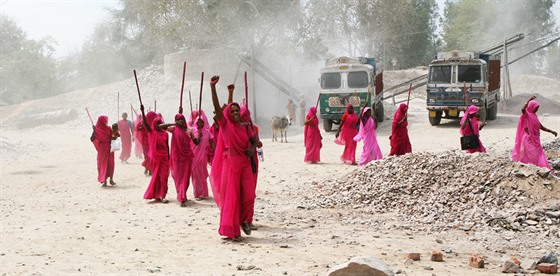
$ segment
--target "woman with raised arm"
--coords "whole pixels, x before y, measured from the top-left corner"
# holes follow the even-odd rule
[[[399,107],[395,113],[393,122],[392,123],[392,133],[390,137],[390,141],[391,149],[389,156],[396,155],[403,155],[407,153],[411,153],[412,149],[409,137],[407,128],[408,124],[407,117],[407,111],[408,107],[406,103],[402,103]]]
[[[486,150],[482,143],[480,139],[480,135],[479,131],[488,123],[479,124],[478,117],[477,113],[479,109],[477,106],[471,105],[467,107],[467,108],[461,120],[460,125],[461,123],[460,130],[461,136],[473,136],[473,135],[478,137],[479,145],[481,145],[477,148],[471,149],[466,149],[467,153],[481,152],[485,153]]]
[[[110,184],[114,185],[117,184],[113,181],[114,167],[115,169],[114,156],[114,152],[111,152],[111,140],[114,140],[112,128],[108,124],[108,117],[103,115],[99,116],[90,139],[94,144],[97,151],[97,160],[98,180],[101,184],[101,187],[107,187],[107,178],[111,179],[110,180]]]
[[[383,157],[376,138],[376,134],[377,122],[371,116],[371,107],[367,107],[362,111],[362,115],[360,119],[360,126],[359,133],[354,138],[355,141],[363,140],[363,149],[359,161],[359,166],[363,166],[374,160],[379,160]]]
[[[169,201],[165,199],[168,189],[168,179],[170,171],[168,137],[166,129],[169,125],[164,125],[162,120],[155,112],[151,111],[146,115],[144,112],[144,107],[142,104],[140,107],[142,113],[145,131],[148,133],[150,163],[152,173],[149,185],[144,195],[144,199],[155,199],[156,202],[168,203]]]
[[[171,148],[171,160],[172,176],[174,180],[177,193],[177,200],[182,208],[187,206],[187,190],[189,186],[192,172],[192,167],[194,154],[192,150],[191,141],[196,145],[199,145],[202,133],[195,136],[192,130],[187,127],[187,124],[184,116],[180,113],[175,115],[175,123],[170,125],[163,125],[163,127],[167,126],[167,131],[172,133]]]
[[[322,147],[322,137],[319,128],[319,122],[316,114],[318,109],[315,107],[311,107],[306,117],[304,129],[304,143],[306,152],[305,153],[304,162],[314,164],[320,162],[320,151]]]
[[[220,132],[223,142],[223,152],[216,151],[216,156],[221,155],[223,159],[222,169],[218,172],[214,166],[212,168],[211,179],[220,184],[220,195],[221,199],[220,220],[219,234],[235,241],[241,241],[241,226],[245,234],[250,235],[251,230],[246,220],[249,215],[253,212],[255,195],[255,191],[251,188],[254,171],[251,161],[251,157],[255,155],[256,141],[250,128],[245,127],[241,121],[240,105],[234,102],[227,105],[223,112],[219,102],[216,90],[216,85],[219,80],[219,76],[212,76],[210,83],[213,103],[215,111],[215,119],[218,123],[220,128]],[[219,179],[215,177],[218,173],[221,177]],[[255,143],[251,142],[255,139]]]
[[[548,162],[540,141],[540,130],[548,132],[552,134],[556,137],[558,133],[545,127],[541,124],[536,113],[539,108],[539,104],[536,100],[535,102],[536,96],[531,96],[522,109],[522,113],[519,119],[516,135],[514,148],[512,152],[512,159],[513,161],[536,165],[542,167],[547,168],[552,171],[552,168]]]
[[[342,156],[340,157],[341,161],[347,164],[357,165],[355,156],[356,154],[357,142],[352,139],[358,134],[357,126],[358,122],[358,117],[354,111],[354,107],[349,103],[346,108],[345,112],[342,117],[339,129],[335,136],[336,137],[335,141],[339,144],[344,145],[344,150]]]

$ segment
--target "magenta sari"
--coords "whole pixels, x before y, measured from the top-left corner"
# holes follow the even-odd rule
[[[468,153],[481,152],[485,154],[486,150],[482,143],[480,139],[479,128],[479,123],[475,115],[468,119],[469,115],[473,115],[478,112],[479,108],[471,104],[466,110],[461,120],[461,125],[466,122],[465,127],[460,129],[461,136],[471,136],[476,135],[478,138],[480,147],[473,149],[467,149],[466,152]],[[470,121],[470,126],[468,125]],[[469,122],[465,121],[469,120]],[[472,126],[472,131],[471,129]]]
[[[111,136],[112,132],[111,127],[108,126],[108,116],[99,116],[97,122],[95,126],[95,135],[93,143],[97,151],[97,162],[98,178],[98,182],[103,183],[107,180],[107,178],[113,177],[115,164],[114,163],[114,152],[110,152],[111,144]]]
[[[192,165],[192,179],[194,191],[194,198],[204,198],[208,197],[208,187],[207,178],[209,177],[208,168],[208,149],[210,146],[210,140],[213,138],[205,123],[205,125],[200,129],[196,129],[194,133],[194,137],[199,137],[199,132],[202,132],[202,136],[198,145],[192,144],[191,148],[194,154]]]
[[[224,110],[224,118],[219,121],[220,127],[220,133],[222,137],[225,150],[223,156],[223,160],[221,176],[220,195],[221,208],[219,234],[231,238],[240,236],[240,226],[242,222],[247,221],[248,216],[253,212],[255,196],[255,191],[252,186],[253,176],[250,159],[246,156],[245,151],[250,145],[249,139],[251,134],[245,126],[240,123],[235,121],[231,115],[230,110],[232,105],[239,105],[236,103],[230,103]]]
[[[364,145],[359,161],[359,166],[365,165],[374,160],[379,160],[383,158],[382,154],[377,141],[376,136],[376,126],[374,121],[371,117],[365,118],[363,117],[366,112],[372,108],[366,107],[362,112],[359,133],[353,138],[357,142],[363,140]]]
[[[179,126],[174,126],[172,130],[171,151],[171,160],[172,176],[174,180],[177,193],[177,201],[182,203],[188,200],[186,194],[189,186],[192,169],[193,157],[193,153],[191,149],[191,139],[189,133],[191,132],[187,128],[183,129]],[[176,122],[179,118],[184,118],[183,114],[178,114],[174,117]]]
[[[341,144],[345,146],[342,156],[340,158],[342,162],[349,164],[355,164],[356,162],[355,153],[356,155],[357,142],[352,139],[358,134],[357,126],[358,122],[358,118],[357,114],[353,113],[348,113],[349,108],[355,108],[350,104],[346,106],[346,110],[342,117],[343,124],[339,134],[339,140]]]
[[[390,137],[390,141],[391,149],[389,156],[398,155],[403,155],[407,153],[411,153],[412,149],[407,129],[408,123],[406,118],[408,106],[405,104],[403,102],[395,113],[394,118],[392,124],[392,133]],[[399,124],[397,123],[404,119],[404,121]]]
[[[141,133],[138,129],[139,125],[142,124],[142,118],[140,114],[136,120],[134,120],[134,139],[135,137],[134,144],[134,152],[136,157],[140,157],[143,156],[142,137]]]
[[[119,158],[119,159],[123,161],[127,161],[130,158],[132,149],[132,132],[131,134],[132,123],[128,120],[120,120],[117,122],[121,138],[121,152]]]
[[[151,162],[152,174],[150,182],[144,195],[144,199],[164,199],[168,190],[168,179],[170,171],[168,140],[168,134],[166,130],[157,130],[156,125],[164,122],[159,118],[155,118],[151,125],[151,129],[149,132],[149,146],[150,150],[149,153]],[[147,114],[153,113],[152,111]]]
[[[539,106],[537,101],[532,100],[528,104],[525,113],[520,116],[517,129],[514,148],[512,152],[512,160],[518,162],[529,164],[532,164],[552,170],[552,168],[548,162],[540,141],[540,130],[541,124],[535,112]]]
[[[319,121],[316,115],[317,112],[316,107],[311,107],[306,117],[306,121],[313,118],[311,122],[305,124],[304,129],[304,143],[306,151],[305,153],[304,162],[309,163],[316,163],[320,162],[320,151],[322,147],[322,137],[320,133],[319,126]]]

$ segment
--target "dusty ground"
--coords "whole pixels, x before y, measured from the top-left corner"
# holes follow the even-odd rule
[[[323,133],[322,164],[312,165],[303,163],[304,147],[301,127],[289,128],[289,143],[279,143],[264,139],[265,161],[261,163],[256,202],[256,224],[261,227],[241,243],[224,242],[218,234],[219,212],[212,200],[192,201],[187,208],[180,208],[176,200],[173,179],[169,180],[169,204],[153,204],[143,200],[142,196],[149,181],[143,174],[139,159],[132,158],[130,164],[116,163],[115,187],[101,189],[96,180],[95,150],[89,141],[90,127],[85,118],[57,126],[45,126],[24,130],[17,130],[8,124],[7,118],[25,106],[2,108],[1,152],[1,218],[0,271],[6,275],[21,274],[146,274],[152,272],[163,274],[210,275],[325,275],[329,268],[356,256],[375,256],[406,275],[498,275],[502,260],[512,255],[520,259],[537,259],[558,245],[558,241],[551,241],[531,233],[505,233],[541,243],[536,246],[526,247],[513,246],[500,234],[455,230],[436,233],[427,231],[403,230],[395,231],[388,226],[399,223],[389,214],[380,215],[355,213],[350,209],[303,209],[300,191],[312,188],[311,182],[344,175],[357,168],[339,163],[342,147],[333,143],[334,133]],[[414,151],[440,152],[459,147],[458,121],[444,121],[436,128],[429,125],[423,99],[417,98],[411,101],[409,133]],[[491,154],[499,154],[512,149],[518,115],[501,115],[481,132],[482,141]],[[383,154],[389,153],[390,119],[379,128],[378,137]],[[474,251],[487,257],[486,269],[475,269],[467,267],[468,257]],[[445,263],[429,262],[429,251],[451,249],[452,253],[445,254]],[[541,116],[543,126],[560,131],[560,116]],[[421,252],[422,260],[409,265],[404,264],[403,255],[409,252]],[[379,221],[377,228],[358,223],[362,219]],[[551,134],[542,133],[542,143],[555,139]],[[84,101],[88,101],[85,95],[81,103],[68,106],[81,110]],[[488,239],[496,240],[500,246],[489,246]],[[392,116],[392,108],[386,107],[387,116]],[[192,198],[192,190],[188,190],[188,197]]]

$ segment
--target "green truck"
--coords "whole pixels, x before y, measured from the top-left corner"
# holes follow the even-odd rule
[[[347,104],[352,104],[356,113],[359,114],[363,107],[369,106],[374,111],[372,115],[376,116],[379,122],[382,122],[384,118],[384,111],[382,98],[383,86],[383,79],[382,70],[377,66],[375,58],[361,57],[338,57],[327,60],[325,65],[320,71],[320,75],[319,116],[323,121],[323,127],[325,131],[331,131],[333,124],[339,124]]]

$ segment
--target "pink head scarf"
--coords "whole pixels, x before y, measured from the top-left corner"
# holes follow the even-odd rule
[[[460,122],[462,124],[464,123],[469,116],[477,113],[479,109],[478,107],[474,105],[469,105],[465,111],[465,113]]]
[[[111,138],[112,131],[111,127],[108,126],[108,116],[103,115],[98,117],[97,124],[96,122],[95,129],[96,138],[97,140],[106,142],[110,140]]]
[[[245,154],[245,150],[249,144],[249,134],[248,130],[244,126],[239,123],[241,122],[236,122],[231,113],[231,109],[234,104],[239,108],[239,104],[235,102],[228,104],[224,110],[224,116],[225,122],[227,126],[227,133],[223,133],[223,137],[226,147],[228,147],[239,154]]]
[[[515,161],[519,161],[521,157],[519,155],[520,149],[522,142],[523,135],[525,134],[525,128],[527,128],[529,139],[536,145],[540,145],[540,122],[536,114],[539,104],[537,101],[531,100],[527,105],[525,113],[520,116],[516,133],[515,143],[514,148],[512,154],[512,159]]]
[[[393,123],[392,123],[394,128],[395,127],[397,123],[401,121],[406,115],[407,113],[408,107],[405,103],[401,103],[399,107],[395,113]],[[406,126],[409,124],[405,121],[398,126]]]
[[[166,130],[158,130],[157,127],[159,124],[163,124],[163,120],[157,116],[152,122],[151,127],[152,130],[150,134],[150,150],[151,156],[150,156],[153,161],[163,161],[167,160],[169,155],[167,143],[168,134]]]

